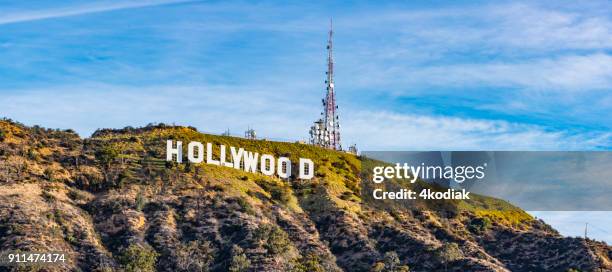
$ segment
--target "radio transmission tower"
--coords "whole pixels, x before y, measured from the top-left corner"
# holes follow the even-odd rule
[[[337,112],[338,108],[336,102],[334,86],[334,71],[333,48],[333,27],[330,19],[330,27],[327,48],[328,53],[326,78],[325,82],[326,86],[326,97],[322,100],[323,106],[322,118],[315,122],[310,131],[310,142],[312,144],[335,150],[342,150],[340,138],[340,132],[339,117]]]

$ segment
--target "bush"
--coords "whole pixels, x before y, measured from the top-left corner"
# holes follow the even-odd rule
[[[280,186],[274,186],[273,188],[272,186],[270,193],[273,199],[278,201],[283,204],[287,204],[290,201],[291,197],[291,192],[288,187]]]
[[[490,228],[492,223],[490,219],[486,217],[482,218],[475,218],[471,220],[469,226],[468,224],[468,229],[472,232],[476,234],[480,234],[486,231]]]
[[[265,224],[256,229],[253,235],[255,241],[266,248],[270,254],[278,254],[286,251],[289,249],[290,243],[287,233],[281,229],[277,226],[268,224]]]
[[[237,200],[237,202],[241,208],[241,211],[250,215],[255,215],[255,211],[252,206],[246,199],[242,197],[238,197]]]
[[[51,168],[46,168],[43,173],[44,177],[48,180],[50,181],[54,181],[54,175],[55,171]]]
[[[181,244],[177,247],[176,252],[176,257],[177,267],[182,271],[209,271],[211,265],[214,260],[215,250],[208,241],[201,242],[201,241],[194,240],[185,244]]]
[[[231,252],[232,255],[229,268],[228,267],[228,271],[233,272],[242,272],[247,271],[250,267],[251,264],[247,257],[242,248],[236,245],[233,245]]]
[[[400,272],[408,272],[410,268],[406,265],[401,265],[401,262],[398,255],[395,251],[390,251],[385,253],[384,258],[382,263],[379,262],[375,264],[376,265],[372,267],[372,270],[381,269],[381,265],[379,264],[382,264],[382,268],[385,268],[382,270],[377,270],[377,271]]]
[[[445,264],[445,268],[450,262],[463,258],[463,253],[460,249],[458,245],[459,244],[452,242],[454,243],[447,243],[442,247],[441,247],[437,253],[437,255],[440,261]]]
[[[391,271],[395,271],[395,269],[398,265],[399,267],[400,262],[398,254],[394,251],[389,251],[391,252],[386,252],[384,255],[384,263],[386,270]]]
[[[321,264],[321,260],[319,256],[313,253],[309,253],[301,258],[297,260],[297,261],[294,265],[290,271],[295,272],[322,272],[326,271],[325,267]]]
[[[114,161],[119,155],[119,151],[111,146],[109,145],[105,145],[97,151],[95,152],[95,156],[98,161],[106,168],[110,168],[110,163]]]
[[[147,202],[145,197],[144,194],[143,190],[139,191],[136,197],[135,202],[136,206],[136,210],[141,211],[142,211]]]
[[[131,244],[127,249],[125,249],[119,258],[119,261],[123,267],[127,272],[142,272],[155,271],[155,265],[159,254],[151,248],[147,246],[143,246],[135,244]]]
[[[134,180],[134,177],[132,173],[129,169],[125,169],[119,173],[117,187],[122,188],[131,181]]]
[[[5,134],[4,130],[0,130],[0,142],[4,141],[4,140],[6,136],[6,132]]]
[[[255,181],[257,185],[258,185],[266,191],[269,192],[273,200],[275,200],[282,204],[288,204],[291,199],[291,195],[292,193],[289,187],[276,183],[267,181],[263,179],[260,179]]]

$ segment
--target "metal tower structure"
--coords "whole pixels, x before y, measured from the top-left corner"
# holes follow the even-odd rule
[[[340,138],[340,132],[339,117],[337,112],[338,108],[336,102],[334,84],[334,71],[333,48],[333,27],[330,19],[330,27],[327,48],[328,53],[326,78],[325,82],[326,86],[326,96],[322,101],[323,107],[322,118],[315,122],[310,131],[311,140],[310,141],[312,144],[335,150],[342,150]]]
[[[245,136],[244,136],[246,139],[253,140],[257,139],[256,132],[255,130],[250,127],[245,131]]]

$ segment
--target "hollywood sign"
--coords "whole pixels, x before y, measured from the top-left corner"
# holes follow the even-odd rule
[[[292,176],[292,163],[289,158],[285,157],[276,158],[272,155],[247,151],[242,148],[229,147],[229,154],[225,145],[220,145],[216,147],[219,151],[218,159],[213,157],[213,143],[206,143],[206,150],[201,142],[193,141],[187,145],[187,158],[189,162],[195,164],[204,162],[208,164],[228,167],[254,173],[259,171],[260,173],[270,176],[277,175],[281,178],[288,179]],[[183,158],[183,146],[181,141],[167,140],[166,157],[166,161],[175,161],[182,164]],[[297,178],[302,179],[311,179],[314,175],[314,164],[311,159],[303,158],[299,158]]]

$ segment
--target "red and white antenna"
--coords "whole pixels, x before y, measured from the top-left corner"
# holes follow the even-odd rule
[[[335,97],[334,74],[333,45],[333,28],[332,21],[330,18],[330,27],[327,46],[328,55],[327,64],[326,78],[325,82],[326,86],[326,93],[325,97],[322,101],[323,105],[323,118],[316,122],[314,126],[311,129],[311,143],[317,145],[327,148],[337,150],[341,150],[339,117],[337,112],[338,108]]]

